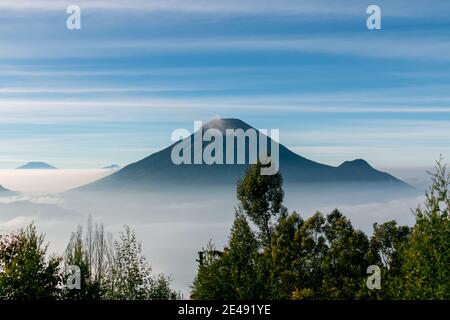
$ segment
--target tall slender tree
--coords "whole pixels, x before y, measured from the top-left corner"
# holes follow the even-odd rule
[[[282,186],[283,181],[280,173],[273,175],[261,175],[261,169],[265,166],[259,162],[249,167],[242,180],[239,180],[237,184],[237,197],[244,212],[249,218],[259,229],[259,237],[263,245],[270,248],[272,240],[273,226],[278,217],[286,214],[286,209],[283,205],[284,193]]]

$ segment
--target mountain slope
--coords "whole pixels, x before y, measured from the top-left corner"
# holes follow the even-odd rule
[[[203,164],[189,165],[175,165],[171,159],[171,151],[176,143],[137,162],[129,165],[111,175],[89,185],[82,187],[77,190],[127,190],[170,187],[208,186],[215,185],[234,185],[238,179],[242,177],[248,165],[233,165],[212,165]],[[346,183],[382,184],[400,188],[409,188],[407,184],[387,173],[381,172],[373,168],[364,160],[347,161],[337,167],[330,166],[318,163],[303,157],[293,152],[279,143],[279,158],[280,168],[285,184],[331,183],[335,184]],[[241,129],[245,131],[253,127],[238,119],[218,119],[205,124],[202,128],[204,132],[209,129],[216,129],[225,134],[225,129]],[[194,150],[193,135],[186,139],[191,139],[189,150],[193,159]],[[203,143],[202,149],[209,143]],[[245,153],[248,157],[248,147]],[[236,145],[234,151],[236,155]]]
[[[17,195],[17,192],[15,192],[5,188],[1,185],[0,186],[0,197],[7,196]]]

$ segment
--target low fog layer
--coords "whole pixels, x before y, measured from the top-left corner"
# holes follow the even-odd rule
[[[197,271],[197,252],[211,240],[221,249],[227,240],[234,216],[234,210],[237,205],[234,187],[181,190],[168,190],[158,193],[132,194],[118,193],[64,193],[56,194],[53,190],[66,190],[68,186],[88,182],[108,173],[104,170],[88,171],[66,171],[54,172],[19,173],[15,182],[10,173],[10,184],[2,182],[9,174],[0,175],[0,183],[11,189],[22,191],[46,191],[41,193],[31,192],[24,192],[20,195],[0,197],[0,231],[16,229],[34,221],[41,232],[45,232],[51,244],[50,248],[51,252],[62,253],[72,232],[78,224],[85,225],[90,214],[96,222],[102,222],[108,231],[116,235],[126,223],[136,231],[154,271],[173,276],[173,287],[187,294]],[[423,202],[423,196],[418,193],[388,200],[389,190],[364,195],[350,185],[344,189],[311,185],[298,188],[286,186],[285,204],[290,211],[295,210],[305,217],[309,217],[317,211],[328,213],[337,207],[350,218],[355,226],[367,233],[371,232],[373,223],[395,219],[401,224],[412,224],[415,218],[410,210]]]
[[[110,174],[115,171],[104,169],[82,170],[67,170],[63,169],[53,170],[17,170],[0,170],[0,185],[10,190],[22,192],[28,192],[57,193],[81,186],[99,179]]]

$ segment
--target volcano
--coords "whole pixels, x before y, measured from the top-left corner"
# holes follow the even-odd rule
[[[171,157],[172,149],[180,142],[176,142],[170,146],[122,169],[111,175],[90,184],[77,189],[77,191],[94,191],[111,190],[124,191],[171,188],[179,188],[204,187],[234,185],[244,174],[249,164],[174,164]],[[315,162],[293,152],[279,143],[279,168],[285,185],[330,184],[336,185],[350,183],[354,185],[370,185],[384,188],[407,189],[411,188],[408,184],[387,173],[376,170],[367,161],[360,159],[345,162],[336,167]],[[241,129],[245,131],[250,129],[257,130],[239,119],[215,119],[200,127],[203,133],[209,129],[215,129],[226,135],[226,129],[234,130]],[[190,152],[195,153],[194,134],[183,140],[188,146]],[[269,145],[278,143],[268,137]],[[203,150],[208,143],[203,142],[201,146]]]

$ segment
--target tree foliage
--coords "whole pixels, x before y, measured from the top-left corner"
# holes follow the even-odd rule
[[[48,258],[46,255],[48,246],[43,235],[38,234],[34,225],[32,225],[15,233],[4,235],[0,235],[0,299],[7,300],[17,300],[54,299],[58,297],[59,291],[58,287],[62,280],[60,266],[61,258],[52,256]]]
[[[137,239],[135,233],[129,227],[125,227],[118,240],[113,241],[111,235],[105,233],[103,225],[93,224],[90,217],[85,233],[81,225],[71,236],[64,257],[48,256],[44,236],[38,233],[33,225],[14,233],[0,235],[0,300],[31,300],[54,299],[87,300],[112,299],[121,300],[155,300],[178,299],[182,296],[170,289],[170,279],[161,274],[153,275],[150,267],[142,251],[142,245]],[[66,271],[73,267],[80,268],[80,288],[71,288],[67,285],[70,274]]]
[[[432,176],[432,183],[426,195],[425,208],[416,208],[416,223],[412,229],[410,239],[402,248],[400,274],[395,283],[398,289],[396,293],[396,298],[417,299],[450,299],[450,194],[449,190],[450,176],[441,160],[437,162],[436,169]]]
[[[146,259],[142,251],[142,246],[141,242],[137,241],[135,233],[126,225],[123,232],[121,232],[119,240],[114,242],[114,254],[113,261],[110,272],[110,277],[106,279],[106,296],[108,299],[127,300],[158,300],[175,299],[178,295],[170,289],[168,284],[170,280],[162,275],[152,276],[151,268]]]
[[[282,188],[282,177],[279,172],[274,175],[261,175],[260,173],[263,166],[259,161],[256,165],[250,166],[242,180],[238,181],[237,190],[237,197],[245,213],[258,228],[260,239],[263,244],[267,246],[271,246],[271,240],[273,229],[273,220],[277,215],[285,213],[285,209],[282,204],[284,196],[284,192]]]
[[[375,223],[370,237],[354,227],[351,222],[337,208],[326,216],[318,212],[305,220],[297,213],[287,214],[283,202],[282,176],[260,176],[260,163],[250,168],[243,179],[237,183],[237,196],[243,211],[237,214],[232,228],[228,246],[221,255],[208,255],[205,261],[199,265],[199,270],[193,285],[193,298],[198,299],[406,299],[450,299],[450,194],[449,189],[450,177],[441,161],[432,175],[432,185],[426,195],[425,208],[416,209],[416,224],[412,227],[400,226],[394,221],[388,221],[381,224]],[[368,267],[377,265],[381,271],[381,288],[372,290],[367,287]],[[254,223],[255,231],[248,225],[246,216]]]
[[[85,234],[81,226],[78,227],[76,232],[72,233],[70,240],[66,249],[64,262],[66,269],[71,266],[77,266],[81,272],[81,288],[77,290],[64,290],[64,296],[66,299],[89,300],[101,299],[105,294],[105,283],[108,278],[112,260],[111,257],[112,254],[110,246],[112,236],[105,233],[103,225],[99,224],[93,224],[91,216],[89,217]]]

